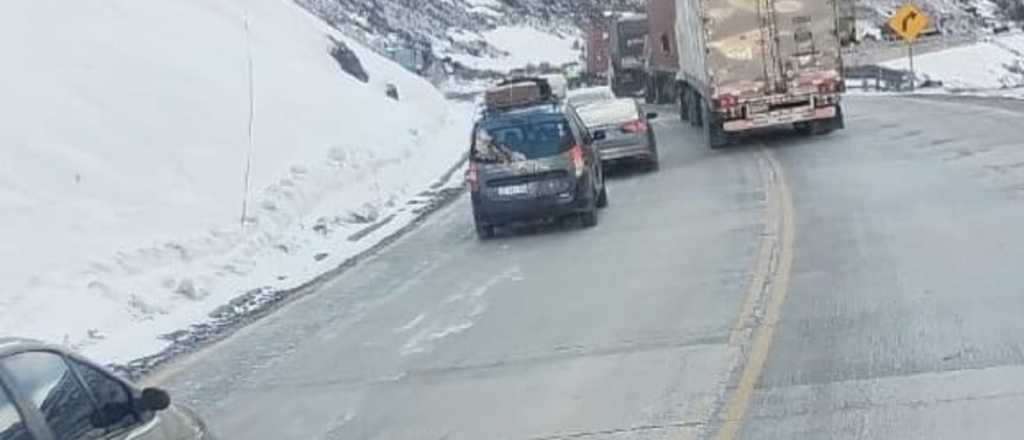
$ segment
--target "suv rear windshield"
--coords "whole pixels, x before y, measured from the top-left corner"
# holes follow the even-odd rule
[[[500,122],[488,123],[478,127],[476,132],[473,153],[474,160],[485,162],[510,162],[534,159],[557,155],[570,149],[575,142],[567,120],[552,120],[522,122],[511,124],[504,124]]]

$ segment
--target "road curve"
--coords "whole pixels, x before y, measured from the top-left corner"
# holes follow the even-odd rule
[[[1011,436],[1022,423],[1009,416],[1021,408],[1022,305],[1019,268],[1024,249],[1014,228],[1024,217],[1024,154],[1017,152],[1024,129],[1018,104],[898,98],[850,98],[847,105],[849,130],[811,139],[776,132],[719,152],[701,149],[698,133],[667,113],[655,124],[663,161],[660,173],[618,173],[610,182],[610,208],[602,212],[598,228],[539,227],[480,243],[474,236],[466,197],[437,213],[420,228],[332,282],[162,374],[176,398],[197,407],[224,438],[275,439],[422,439],[947,438]]]
[[[727,342],[741,308],[763,228],[764,198],[755,157],[745,151],[715,155],[699,148],[699,135],[668,114],[654,124],[660,141],[662,165],[659,173],[621,173],[610,180],[610,207],[602,212],[598,228],[548,227],[522,231],[482,243],[475,238],[466,196],[438,213],[421,228],[316,293],[285,308],[179,367],[167,383],[175,394],[208,415],[225,438],[308,439],[537,439],[576,435],[594,438],[663,438],[668,433],[698,433],[714,409],[732,361]]]
[[[1024,321],[1019,316],[1024,307],[1023,271],[1024,239],[1018,227],[1024,220],[1024,102],[956,98],[906,99],[851,99],[850,130],[821,140],[779,139],[767,140],[786,172],[793,196],[796,236],[789,288],[770,354],[740,437],[756,439],[833,438],[954,439],[1017,438],[1024,427],[1019,415],[1024,407]]]

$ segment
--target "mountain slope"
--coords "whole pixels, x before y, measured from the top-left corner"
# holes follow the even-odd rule
[[[309,13],[286,0],[177,0],[168,2],[36,0],[10,3],[0,21],[0,47],[6,60],[0,103],[0,235],[0,277],[5,283],[0,299],[0,334],[29,336],[72,345],[106,360],[125,360],[159,350],[168,343],[158,337],[207,319],[211,312],[246,292],[292,287],[338,265],[416,215],[408,205],[463,155],[471,109],[449,103],[426,81],[340,35]],[[329,54],[334,38],[347,43],[370,77],[365,83],[342,71]],[[249,147],[249,52],[254,66],[255,139]],[[385,98],[387,84],[397,85],[401,101]],[[243,198],[249,199],[245,230],[239,226]],[[387,217],[394,221],[365,233],[367,226]],[[248,197],[245,182],[248,158],[252,164]]]
[[[294,0],[339,29],[382,48],[401,47],[426,47],[430,54],[437,57],[455,56],[467,56],[485,60],[479,63],[467,63],[485,68],[495,66],[486,60],[506,56],[508,51],[488,38],[488,33],[503,28],[531,28],[571,42],[576,39],[579,25],[601,15],[606,10],[635,10],[643,8],[643,0],[370,0]],[[545,38],[536,34],[523,34],[529,37]]]

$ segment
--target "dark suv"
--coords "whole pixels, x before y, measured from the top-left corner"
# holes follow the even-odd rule
[[[496,112],[488,110],[474,126],[467,179],[471,192],[476,231],[482,239],[494,236],[495,227],[515,222],[546,218],[578,217],[585,227],[597,225],[597,208],[606,206],[608,201],[600,160],[594,148],[595,139],[572,108],[556,101]]]

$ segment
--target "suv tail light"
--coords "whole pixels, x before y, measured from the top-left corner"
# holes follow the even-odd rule
[[[465,179],[469,187],[472,192],[476,192],[480,190],[479,173],[479,169],[477,164],[473,162],[470,162],[465,176]]]
[[[577,178],[583,176],[585,169],[585,164],[583,152],[582,148],[576,143],[569,151],[570,155],[572,159],[575,171],[575,175]]]
[[[624,124],[619,128],[626,133],[637,133],[646,132],[648,128],[647,125],[644,121],[637,119],[638,120],[631,121]]]

